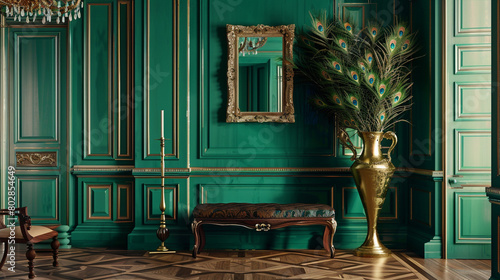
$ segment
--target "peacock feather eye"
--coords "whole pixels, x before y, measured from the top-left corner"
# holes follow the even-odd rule
[[[351,71],[351,77],[356,81],[358,81],[358,76],[357,72],[353,71]]]
[[[370,53],[368,54],[367,55],[367,61],[370,63],[372,63],[373,59],[373,55]]]
[[[360,68],[364,71],[366,70],[366,68],[363,62],[360,62],[359,64]]]
[[[350,124],[348,120],[344,120],[344,124],[347,126],[350,126]]]
[[[368,77],[368,81],[370,85],[373,85],[375,81],[375,76],[372,74],[371,73]]]
[[[317,29],[319,32],[323,32],[324,30],[324,28],[321,22],[318,21],[317,24]]]
[[[404,27],[400,27],[398,33],[399,37],[402,37],[404,35],[405,29]]]
[[[383,122],[385,120],[386,116],[385,111],[383,114],[382,112],[379,116],[380,121]]]
[[[378,91],[380,95],[383,95],[385,92],[386,88],[387,87],[383,84],[379,86]]]
[[[347,45],[345,41],[341,39],[339,41],[339,45],[344,49],[348,48],[347,47]]]
[[[356,107],[358,107],[358,102],[357,98],[353,97],[351,97],[351,103]]]
[[[338,62],[334,61],[333,64],[334,69],[335,69],[340,72],[342,72],[341,70],[341,66]]]
[[[312,44],[310,40],[305,36],[301,36],[302,41],[306,44],[311,46]]]
[[[371,30],[371,34],[373,37],[377,37],[376,36],[378,32],[377,28],[375,27],[374,26]]]
[[[395,104],[399,102],[401,98],[402,95],[401,92],[397,92],[394,97],[393,103]]]
[[[390,41],[390,48],[392,52],[395,48],[397,43],[396,40],[394,40],[394,39]]]
[[[336,104],[341,105],[342,105],[342,103],[339,97],[337,96],[339,95],[335,95],[333,96],[333,100],[334,100]]]
[[[402,47],[402,50],[406,50],[408,47],[410,43],[410,40],[405,40],[405,41]]]
[[[323,101],[319,99],[315,99],[315,104],[318,106],[322,107],[326,105]]]
[[[322,72],[323,77],[328,80],[332,80],[331,79],[328,73],[324,70]]]
[[[352,27],[349,23],[345,23],[344,26],[345,27],[347,31],[351,33],[352,31]]]
[[[351,120],[351,125],[354,126],[357,124],[355,122],[352,118]]]

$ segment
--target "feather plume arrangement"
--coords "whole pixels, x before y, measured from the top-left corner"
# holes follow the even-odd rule
[[[412,85],[410,78],[411,71],[407,65],[414,59],[415,49],[415,34],[410,33],[405,23],[399,23],[392,27],[382,28],[375,23],[370,23],[366,28],[358,29],[353,23],[344,22],[337,18],[327,19],[326,12],[318,15],[311,14],[311,28],[298,32],[294,49],[295,55],[294,66],[308,81],[316,86],[315,95],[311,100],[313,105],[321,111],[336,117],[340,128],[351,128],[360,131],[382,131],[400,121],[406,121],[401,119],[402,114],[411,108],[410,88]]]

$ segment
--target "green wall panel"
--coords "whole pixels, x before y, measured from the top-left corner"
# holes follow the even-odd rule
[[[365,215],[361,200],[356,187],[342,187],[342,219],[365,219]]]
[[[133,183],[127,184],[117,184],[117,215],[116,219],[122,221],[132,221],[133,217]]]
[[[164,128],[166,141],[165,150],[166,155],[170,157],[178,157],[178,152],[177,148],[178,142],[179,109],[178,104],[179,94],[176,70],[177,62],[178,43],[177,30],[178,27],[175,21],[177,15],[172,6],[178,1],[167,0],[146,0],[147,17],[146,21],[146,56],[145,61],[146,65],[145,80],[146,86],[145,93],[145,112],[144,121],[146,142],[145,146],[144,157],[148,158],[153,155],[159,156],[160,150],[159,142],[155,139],[160,139],[160,122],[161,118],[160,114],[161,110],[165,110],[165,126]],[[153,157],[154,160],[159,157]]]
[[[281,184],[271,185],[266,184],[252,185],[242,185],[238,184],[222,185],[200,184],[198,188],[199,203],[228,203],[232,202],[247,203],[320,203],[330,205],[333,203],[333,187],[329,188],[321,185],[285,185]]]
[[[455,0],[455,14],[457,19],[455,29],[455,35],[460,36],[487,34],[491,31],[491,19],[487,16],[484,15],[484,11],[490,11],[491,7],[491,0]]]
[[[415,187],[411,187],[410,192],[410,222],[415,222],[427,227],[431,228],[433,223],[432,218],[432,192],[428,190]]]
[[[491,116],[491,104],[489,104],[491,100],[491,83],[471,83],[457,82],[455,85],[455,97],[456,103],[455,116],[455,120],[490,120]]]
[[[116,58],[117,62],[116,71],[117,86],[116,93],[118,99],[115,106],[117,123],[116,126],[116,141],[117,145],[116,150],[117,158],[124,159],[133,159],[133,141],[132,137],[134,105],[132,75],[133,57],[132,41],[133,43],[133,34],[132,3],[128,2],[119,2],[117,10],[117,34],[118,34],[116,50],[117,50]]]
[[[111,209],[112,209],[111,200],[112,185],[103,185],[85,184],[86,188],[87,196],[87,200],[88,206],[86,206],[87,210],[87,215],[85,220],[112,220]]]
[[[161,185],[157,184],[158,185],[144,185],[144,201],[146,201],[144,210],[146,215],[144,215],[145,220],[144,221],[145,224],[159,224],[161,211],[160,209],[161,199]],[[164,191],[166,207],[165,214],[166,220],[177,220],[178,197],[177,195],[178,189],[178,185],[173,185],[169,184],[165,186],[165,193]]]
[[[87,3],[85,24],[85,39],[86,43],[85,48],[85,91],[84,95],[85,107],[84,113],[85,129],[85,157],[108,158],[113,157],[113,149],[112,145],[113,137],[113,117],[112,113],[113,91],[112,65],[113,57],[113,45],[112,15],[113,7],[111,3]]]
[[[76,210],[77,221],[74,229],[71,233],[71,244],[76,247],[83,247],[94,246],[127,248],[127,236],[133,228],[134,216],[134,202],[133,198],[134,188],[133,178],[126,176],[114,175],[103,177],[90,177],[85,175],[76,177],[78,181],[77,202],[78,206]]]
[[[456,228],[455,243],[480,243],[491,244],[491,208],[487,198],[484,193],[479,193],[463,192],[465,193],[456,192],[455,197],[456,213],[459,213],[455,217],[455,224]],[[478,213],[476,209],[482,209],[483,213]]]
[[[33,221],[51,221],[55,223],[59,222],[58,212],[59,180],[59,176],[19,176],[17,181],[18,187],[18,207],[28,207],[28,213],[31,217]]]
[[[15,36],[15,48],[16,82],[16,89],[18,112],[17,142],[36,142],[59,141],[59,105],[60,93],[58,60],[60,55],[59,52],[59,40],[61,39],[58,35],[20,34]]]
[[[471,173],[475,174],[480,173],[489,173],[491,169],[491,131],[469,130],[456,129],[455,133],[456,137],[455,152],[457,163],[456,161],[455,174],[466,174]]]
[[[408,210],[408,239],[407,248],[415,252],[425,258],[442,258],[442,239],[441,232],[442,226],[441,207],[441,194],[442,182],[429,176],[414,175],[408,178],[409,182],[408,201],[409,205]]]
[[[491,46],[488,44],[479,44],[475,45],[469,44],[456,44],[455,47],[455,74],[464,74],[485,73],[489,73],[491,70]]]

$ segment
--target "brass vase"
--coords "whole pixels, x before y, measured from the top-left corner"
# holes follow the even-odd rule
[[[363,142],[363,149],[360,157],[356,159],[356,149],[345,131],[341,131],[339,137],[343,144],[354,152],[351,159],[355,161],[350,168],[353,174],[354,180],[365,211],[368,225],[368,232],[364,243],[354,251],[354,255],[364,257],[385,257],[390,256],[391,252],[380,242],[377,229],[377,221],[387,193],[388,186],[395,170],[394,166],[391,162],[391,158],[390,154],[398,142],[395,132],[357,132]],[[393,141],[388,151],[387,157],[383,156],[381,149],[381,143],[384,137]]]

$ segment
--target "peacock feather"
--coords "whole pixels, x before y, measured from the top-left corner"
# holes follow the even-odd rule
[[[382,131],[400,121],[401,115],[411,107],[411,89],[410,75],[411,71],[408,67],[408,63],[413,60],[416,51],[415,34],[411,33],[405,23],[397,22],[393,27],[382,27],[376,23],[369,23],[367,27],[362,29],[356,28],[352,21],[342,21],[339,17],[329,18],[323,13],[316,15],[311,14],[311,25],[302,31],[298,30],[294,50],[295,54],[293,64],[298,71],[307,81],[315,86],[315,96],[311,100],[311,104],[319,110],[327,114],[334,115],[341,128],[351,128],[361,131]]]

